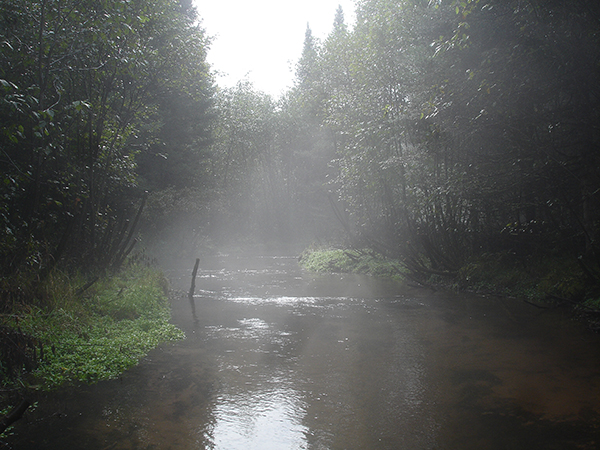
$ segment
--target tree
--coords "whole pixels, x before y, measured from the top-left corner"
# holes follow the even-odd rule
[[[425,38],[417,34],[422,28],[422,8],[409,2],[381,1],[359,3],[356,27],[349,38],[339,32],[330,37],[326,59],[332,95],[328,104],[328,124],[340,134],[338,187],[341,199],[346,202],[358,239],[355,245],[366,245],[365,239],[383,251],[397,255],[406,241],[408,233],[420,214],[410,197],[416,188],[409,180],[410,168],[414,163],[418,143],[413,138],[411,131],[418,108],[422,89],[420,81],[424,73],[423,67],[429,53]]]
[[[598,6],[583,0],[567,7],[559,2],[440,1],[436,2],[379,0],[358,3],[357,24],[347,41],[343,53],[326,43],[321,62],[327,101],[327,122],[340,136],[337,186],[355,226],[355,233],[370,245],[403,257],[417,271],[453,272],[477,252],[511,249],[525,253],[545,249],[562,252],[573,251],[597,266],[598,199],[597,121],[598,103]]]
[[[272,168],[278,162],[273,154],[274,138],[274,105],[272,99],[267,95],[256,91],[249,82],[240,82],[233,88],[219,90],[217,97],[217,108],[219,116],[215,132],[215,140],[212,151],[215,157],[212,169],[214,185],[219,197],[217,210],[212,221],[212,230],[219,240],[228,236],[257,236],[257,218],[262,216],[258,211],[266,212],[257,202],[257,197],[263,189],[269,185]],[[275,222],[274,220],[263,229],[267,235]],[[260,201],[262,207],[268,203]]]
[[[2,0],[2,22],[0,79],[2,87],[2,131],[0,135],[1,161],[4,177],[0,192],[2,199],[2,245],[4,274],[33,270],[46,271],[60,260],[101,268],[116,264],[132,234],[129,219],[139,206],[141,195],[137,187],[137,155],[159,138],[172,138],[157,119],[184,99],[191,99],[197,105],[209,105],[212,83],[205,60],[206,40],[202,29],[195,25],[192,11],[171,0],[122,2],[69,0],[63,2]],[[187,139],[201,142],[206,131],[204,124],[188,132],[197,135]],[[199,115],[203,117],[208,107],[202,106]]]
[[[473,201],[473,211],[489,240],[511,223],[509,236],[538,234],[533,230],[542,225],[547,230],[544,245],[549,248],[568,247],[579,253],[595,252],[594,214],[586,213],[588,206],[598,201],[594,186],[598,186],[597,153],[589,150],[596,147],[598,93],[594,86],[599,74],[594,62],[598,56],[598,7],[586,1],[565,5],[555,2],[498,2],[488,1],[471,7],[467,20],[456,25],[457,32],[445,42],[442,58],[458,72],[452,78],[443,73],[445,94],[437,103],[434,121],[451,135],[456,147],[461,149],[478,173],[471,173],[463,195]],[[525,248],[521,239],[510,244],[501,239],[501,245]]]

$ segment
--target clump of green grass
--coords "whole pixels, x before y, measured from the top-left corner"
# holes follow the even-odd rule
[[[28,373],[22,372],[20,382],[27,387],[54,388],[66,382],[94,382],[115,377],[134,365],[159,343],[184,338],[183,332],[170,323],[170,307],[166,293],[164,277],[155,269],[139,266],[133,266],[116,276],[99,281],[82,296],[78,292],[73,280],[63,276],[55,276],[51,282],[54,286],[48,288],[47,304],[38,306],[25,305],[4,317],[2,326],[16,330],[37,344],[37,348],[28,350],[36,353],[37,368]],[[16,382],[8,376],[15,375],[5,373],[5,384]],[[81,280],[75,280],[80,287]]]
[[[384,278],[402,278],[405,270],[399,261],[387,259],[369,250],[365,250],[325,248],[318,248],[316,249],[308,249],[303,252],[300,257],[300,263],[302,267],[309,271],[319,273],[359,273]]]

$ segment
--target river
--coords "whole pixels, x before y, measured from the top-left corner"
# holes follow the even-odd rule
[[[173,321],[186,332],[186,340],[161,346],[119,379],[60,391],[19,422],[9,444],[15,449],[100,449],[331,450],[413,449],[417,450],[600,449],[600,339],[580,324],[554,310],[540,309],[516,300],[435,291],[354,275],[314,275],[303,272],[292,257],[243,257],[223,256],[201,260],[193,305],[187,297],[193,261],[169,272],[173,287],[182,293],[173,298]]]

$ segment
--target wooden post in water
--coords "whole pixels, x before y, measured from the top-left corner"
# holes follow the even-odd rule
[[[195,285],[195,281],[198,269],[200,259],[198,257],[195,262],[194,268],[192,274],[192,278],[190,290],[188,296],[190,304],[192,310],[192,314],[194,321],[194,322],[198,322],[195,309],[195,301],[193,295],[194,295]]]
[[[198,269],[200,259],[198,257],[195,262],[194,268],[192,274],[192,278],[190,290],[188,296],[190,299],[193,298],[194,293],[195,289],[195,281]]]

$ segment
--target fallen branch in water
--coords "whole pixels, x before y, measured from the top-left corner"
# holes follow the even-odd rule
[[[528,304],[540,309],[553,309],[553,307],[551,306],[537,304],[537,303],[524,299],[523,301],[527,304]]]

